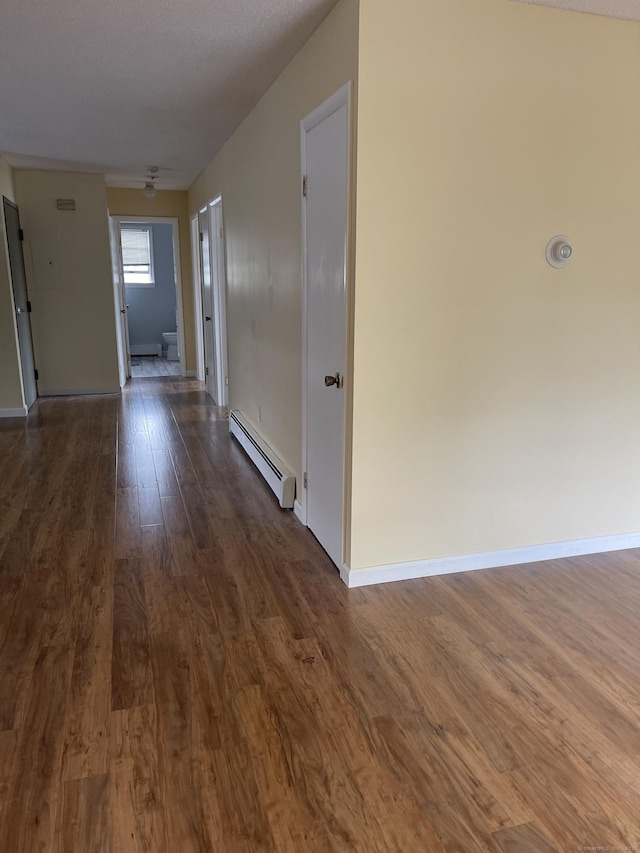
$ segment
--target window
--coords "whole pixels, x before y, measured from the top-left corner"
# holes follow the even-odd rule
[[[124,279],[125,285],[130,285],[144,287],[154,287],[152,229],[148,226],[138,226],[122,225],[121,230],[121,245]]]

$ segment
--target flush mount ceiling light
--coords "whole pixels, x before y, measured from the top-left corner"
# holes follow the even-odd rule
[[[143,192],[146,198],[153,199],[156,195],[156,188],[154,184],[159,168],[156,166],[147,166],[147,180]]]
[[[573,248],[568,238],[562,235],[558,235],[550,240],[546,249],[546,257],[549,264],[556,268],[561,268],[567,265],[573,256]]]

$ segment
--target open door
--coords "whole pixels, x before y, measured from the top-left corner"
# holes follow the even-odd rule
[[[213,312],[217,389],[215,398],[219,406],[228,406],[227,332],[226,315],[226,267],[225,262],[222,200],[220,198],[210,206],[210,215],[211,237],[210,243],[211,255],[211,266],[213,286]]]
[[[199,238],[199,265],[201,280],[201,288],[205,378],[206,390],[219,406],[228,406],[227,343],[226,316],[226,285],[222,199],[217,198],[200,211],[198,216]]]
[[[22,245],[22,232],[20,226],[18,207],[13,203],[3,196],[3,203],[14,301],[20,358],[25,404],[28,409],[32,406],[38,396],[37,385],[37,375],[34,359],[30,319],[31,305],[28,297]]]
[[[205,384],[207,393],[219,404],[217,397],[217,378],[216,374],[214,309],[213,290],[213,276],[211,258],[211,220],[210,209],[208,206],[199,213],[200,242],[200,261],[202,296],[203,332],[204,344]]]
[[[113,277],[115,315],[120,387],[124,387],[131,374],[131,361],[128,325],[126,313],[127,309],[122,262],[120,229],[117,221],[110,215],[109,222],[111,253]]]

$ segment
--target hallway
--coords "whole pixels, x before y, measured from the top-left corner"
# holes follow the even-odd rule
[[[637,551],[348,591],[324,552],[291,513],[283,512],[229,434],[226,416],[193,380],[172,377],[133,380],[120,396],[40,399],[28,421],[0,420],[0,850],[7,853],[95,853],[170,853],[258,851],[395,851],[429,853],[574,850],[579,845],[640,844],[639,557]]]

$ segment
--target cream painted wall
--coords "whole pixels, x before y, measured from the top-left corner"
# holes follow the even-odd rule
[[[186,191],[158,191],[154,199],[147,199],[141,189],[112,188],[107,187],[107,205],[110,214],[114,216],[131,216],[170,217],[179,219],[180,264],[186,357],[186,371],[196,371],[193,288],[188,199]]]
[[[24,407],[24,402],[21,379],[14,309],[3,207],[0,203],[0,375],[0,409],[18,409]],[[15,193],[12,168],[0,157],[0,202],[4,196],[15,203]]]
[[[640,118],[640,25],[500,0],[369,0],[361,6],[360,35],[354,434],[351,567],[355,568],[640,530]],[[572,238],[576,255],[566,270],[554,270],[545,262],[545,243],[559,232]]]
[[[191,214],[222,192],[227,256],[228,295],[227,300],[230,400],[231,408],[239,409],[300,479],[301,475],[302,428],[301,423],[301,233],[300,121],[346,82],[357,78],[358,0],[341,0],[189,191],[189,209]],[[259,423],[258,405],[263,415]]]
[[[119,391],[111,265],[104,179],[102,175],[61,172],[16,170],[14,176],[22,226],[25,232],[24,251],[29,293],[33,308],[32,327],[36,364],[39,371],[39,390],[41,394],[75,391]],[[57,211],[56,198],[75,198],[77,207],[75,212]]]

